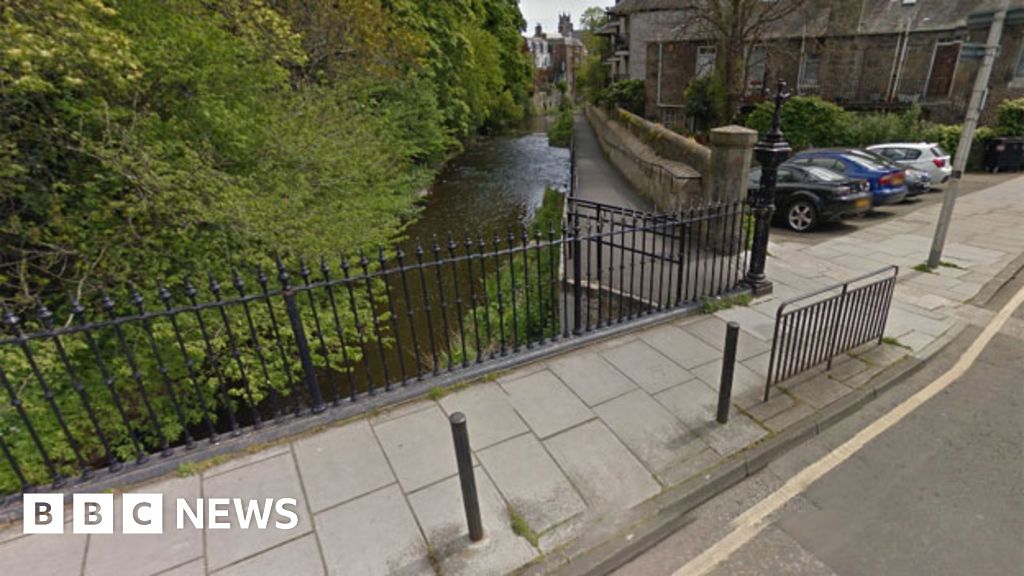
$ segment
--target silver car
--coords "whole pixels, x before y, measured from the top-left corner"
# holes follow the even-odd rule
[[[901,166],[918,170],[928,174],[933,184],[945,184],[952,174],[951,157],[936,143],[888,143],[868,147],[867,150],[874,152]]]

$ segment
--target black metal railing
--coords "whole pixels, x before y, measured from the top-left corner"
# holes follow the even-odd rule
[[[875,340],[881,345],[898,274],[898,267],[890,266],[843,283],[827,287],[809,294],[782,302],[777,311],[764,398],[768,401],[772,385],[785,380],[827,361],[827,369],[831,369],[833,357]]]
[[[669,215],[655,214],[578,199],[570,199],[570,232],[566,246],[566,279],[572,289],[566,291],[564,334],[578,334],[704,299],[717,297],[738,288],[746,270],[750,229],[747,204],[743,202],[725,203]]]
[[[190,280],[146,291],[130,286],[87,302],[71,301],[30,311],[4,311],[0,348],[0,388],[9,401],[0,414],[0,497],[93,476],[100,469],[114,471],[201,445],[410,386],[593,331],[725,293],[738,287],[745,268],[748,233],[746,204],[724,204],[674,215],[653,215],[572,199],[563,230],[519,230],[497,238],[454,237],[351,257],[288,265],[279,259],[273,272],[234,273],[225,285],[212,276],[200,284]]]

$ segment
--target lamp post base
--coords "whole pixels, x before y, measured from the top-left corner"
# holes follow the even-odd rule
[[[743,282],[751,289],[753,297],[760,297],[770,295],[773,293],[773,283],[765,277],[755,278],[748,276]]]

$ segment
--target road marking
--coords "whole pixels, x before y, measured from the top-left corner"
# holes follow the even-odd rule
[[[901,421],[905,417],[957,380],[973,365],[984,349],[1024,301],[1024,288],[1021,288],[987,325],[979,336],[964,352],[953,366],[938,378],[865,428],[845,443],[802,470],[773,493],[732,521],[733,530],[723,538],[675,572],[672,576],[704,576],[740,548],[758,535],[766,526],[768,517],[823,476],[856,453],[872,440]]]

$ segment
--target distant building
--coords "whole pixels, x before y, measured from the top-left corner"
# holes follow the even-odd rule
[[[585,57],[585,50],[580,33],[575,31],[570,14],[559,14],[558,35],[547,36],[540,24],[536,26],[534,35],[525,39],[527,49],[533,54],[536,71],[536,83],[540,86],[566,81],[567,94],[571,99],[576,97],[576,71]]]
[[[963,119],[983,53],[986,36],[998,0],[807,0],[801,9],[773,26],[758,45],[748,47],[746,103],[751,104],[763,98],[777,81],[784,80],[799,94],[817,95],[854,109],[897,109],[917,102],[934,121],[957,122]],[[713,72],[718,52],[712,37],[698,29],[684,7],[693,3],[688,0],[622,0],[608,10],[610,22],[597,32],[610,37],[615,52],[606,62],[613,79],[644,79],[647,90],[646,115],[652,119],[672,122],[681,111],[684,91],[691,80]],[[990,121],[1000,100],[1024,97],[1024,0],[1012,0],[993,73],[983,119]]]

